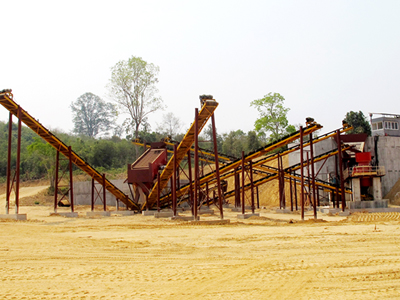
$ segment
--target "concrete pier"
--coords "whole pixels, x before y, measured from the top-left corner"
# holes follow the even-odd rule
[[[86,216],[90,217],[95,216],[104,216],[108,217],[112,214],[111,213],[110,211],[90,211],[92,212],[88,212],[87,211]]]
[[[27,215],[25,214],[0,214],[0,219],[18,220],[27,220]]]
[[[259,217],[261,215],[258,213],[253,213],[255,214],[250,213],[248,214],[238,214],[237,217],[239,219],[247,219],[251,217],[255,216]]]

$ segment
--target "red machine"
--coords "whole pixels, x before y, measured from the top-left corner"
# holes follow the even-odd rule
[[[157,174],[160,168],[167,164],[167,152],[166,148],[160,148],[159,142],[152,144],[150,149],[145,152],[132,164],[128,165],[128,183],[141,188],[145,195],[149,195],[148,194],[153,185],[154,180],[157,178]],[[137,201],[139,197],[137,192],[136,199]]]
[[[361,153],[356,153],[356,161],[358,164],[357,166],[353,167],[353,176],[357,176],[361,177],[361,181],[360,182],[362,187],[367,187],[372,186],[372,178],[368,175],[375,175],[375,173],[373,173],[373,168],[370,163],[371,163],[371,153],[369,152],[359,152]]]

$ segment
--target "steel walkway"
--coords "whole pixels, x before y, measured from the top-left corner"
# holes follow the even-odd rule
[[[67,146],[59,139],[29,114],[13,101],[13,96],[11,90],[2,90],[0,93],[0,104],[4,106],[9,112],[18,117],[18,107],[21,111],[21,121],[41,137],[53,147],[69,159],[69,147]],[[83,171],[86,173],[99,183],[103,185],[103,180],[102,175],[81,158],[78,154],[71,150],[72,162]],[[133,210],[140,211],[140,206],[134,202],[124,193],[108,180],[106,178],[105,183],[106,189],[118,199],[124,203],[129,209]]]

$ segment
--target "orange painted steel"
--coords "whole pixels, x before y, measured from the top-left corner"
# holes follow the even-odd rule
[[[35,119],[25,110],[21,109],[21,121],[67,158],[69,157],[69,149],[65,144]],[[71,158],[73,163],[99,183],[103,185],[103,176],[80,157],[80,156],[73,151],[71,151]],[[106,178],[105,183],[106,189],[118,199],[124,203],[129,209],[133,210],[140,211],[140,206],[134,202],[124,193],[108,180]],[[0,91],[0,104],[4,106],[8,111],[17,116],[18,106],[13,100],[13,96],[11,90]]]

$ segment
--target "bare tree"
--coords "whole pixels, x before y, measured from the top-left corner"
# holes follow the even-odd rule
[[[182,123],[179,118],[175,116],[172,112],[167,112],[169,113],[164,114],[162,118],[162,122],[159,124],[157,124],[157,129],[155,130],[165,136],[169,136],[173,139],[175,139],[176,135],[180,133],[182,127]]]
[[[122,113],[127,113],[130,117],[124,123],[127,127],[127,132],[133,132],[135,138],[138,138],[140,126],[145,122],[149,114],[163,108],[163,102],[161,97],[156,96],[159,90],[155,87],[158,80],[157,76],[159,72],[159,67],[145,61],[140,57],[133,56],[126,61],[120,61],[113,67],[110,81],[108,87],[111,97],[118,105]]]

